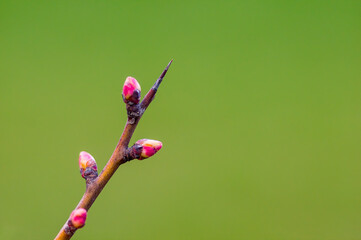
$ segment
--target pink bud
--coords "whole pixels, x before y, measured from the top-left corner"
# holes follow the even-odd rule
[[[85,224],[85,223],[87,216],[87,212],[84,208],[80,208],[73,211],[70,216],[70,220],[72,224],[75,228],[82,228]]]
[[[123,87],[123,99],[125,103],[127,103],[138,104],[140,100],[141,87],[140,86],[136,79],[132,77],[127,77]]]
[[[96,173],[97,171],[97,165],[95,160],[92,155],[84,151],[82,151],[79,156],[79,163],[80,171],[82,175],[83,178],[84,176],[85,170],[88,168],[94,169]]]
[[[148,158],[152,156],[162,148],[162,144],[160,141],[147,139],[141,139],[136,142],[136,144],[138,144],[142,146],[142,151],[139,158],[137,159],[142,160]]]

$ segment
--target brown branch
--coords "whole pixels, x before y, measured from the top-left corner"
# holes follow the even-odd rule
[[[111,157],[99,176],[93,179],[86,181],[86,190],[82,198],[75,209],[83,208],[88,211],[94,202],[105,186],[111,178],[120,165],[135,158],[134,154],[130,150],[133,148],[128,148],[129,143],[139,121],[147,108],[154,98],[158,88],[170,66],[173,60],[171,60],[152,88],[149,91],[146,95],[143,100],[139,105],[139,109],[135,107],[139,114],[134,115],[128,113],[128,119],[120,139]],[[66,240],[71,238],[77,229],[72,225],[69,218],[58,234],[55,238],[55,240]]]

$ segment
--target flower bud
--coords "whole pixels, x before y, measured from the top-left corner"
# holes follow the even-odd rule
[[[82,228],[85,224],[85,223],[87,216],[87,212],[84,208],[80,208],[73,211],[70,216],[70,220],[72,224],[75,228]]]
[[[139,140],[135,143],[142,146],[142,150],[139,158],[137,159],[142,160],[148,158],[152,156],[162,148],[162,144],[160,141],[147,139],[143,139]]]
[[[79,156],[79,162],[80,172],[83,178],[84,178],[88,175],[96,175],[97,177],[97,165],[95,160],[92,155],[84,151],[82,151]]]
[[[140,100],[141,88],[139,84],[135,78],[131,77],[127,77],[123,87],[123,91],[122,93],[124,102],[128,104],[138,104]]]

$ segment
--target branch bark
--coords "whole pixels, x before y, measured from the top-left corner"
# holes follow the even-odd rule
[[[97,178],[95,178],[90,181],[86,180],[86,190],[82,198],[78,204],[75,209],[83,208],[88,211],[94,202],[120,165],[125,163],[135,158],[129,150],[128,146],[132,136],[141,118],[145,111],[153,100],[158,88],[170,66],[173,60],[171,60],[165,69],[139,105],[138,114],[134,115],[128,113],[128,119],[120,139],[112,155],[104,168]],[[55,238],[55,240],[66,240],[71,238],[77,229],[72,226],[69,219],[68,219],[58,234]]]

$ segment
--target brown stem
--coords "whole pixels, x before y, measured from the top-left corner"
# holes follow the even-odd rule
[[[158,89],[158,88],[162,81],[170,66],[173,61],[172,59],[168,64],[164,71],[162,73],[153,86],[148,92],[141,103],[141,108],[143,111],[144,112],[154,98],[155,95]]]
[[[155,94],[167,71],[169,67],[173,60],[167,65],[167,66],[154,85],[149,91],[146,95],[143,100],[140,104],[140,115],[136,117],[128,115],[128,120],[126,124],[121,137],[111,157],[99,176],[92,181],[87,181],[86,191],[75,209],[83,208],[88,211],[94,202],[105,186],[111,178],[120,165],[135,158],[128,150],[128,145],[140,119],[147,108],[154,98]],[[77,229],[69,224],[69,218],[58,234],[55,238],[55,240],[66,240],[71,238]]]

